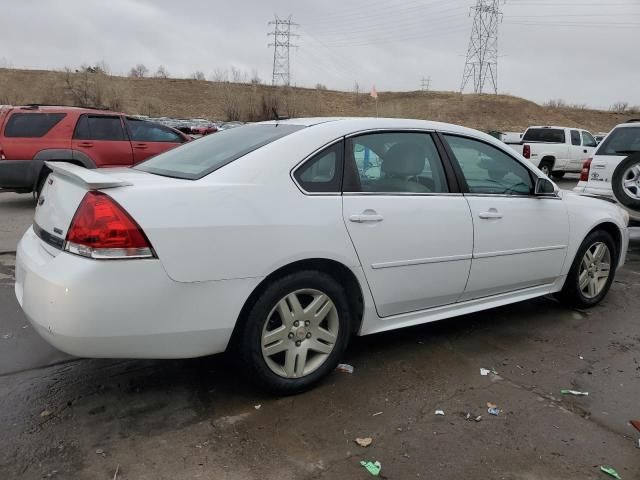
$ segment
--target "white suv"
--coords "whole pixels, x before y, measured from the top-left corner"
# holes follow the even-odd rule
[[[573,190],[578,193],[598,196],[617,201],[628,210],[632,219],[640,222],[640,119],[634,119],[615,127],[599,145],[592,158],[588,159],[583,165],[579,183]]]

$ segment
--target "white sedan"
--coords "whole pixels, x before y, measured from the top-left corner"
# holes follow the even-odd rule
[[[49,343],[70,354],[87,357],[181,358],[215,354],[234,346],[255,378],[272,391],[287,394],[305,390],[335,369],[352,335],[365,335],[437,320],[554,293],[570,304],[587,307],[602,301],[627,253],[627,214],[614,204],[561,191],[538,170],[498,140],[481,132],[453,125],[416,120],[360,119],[302,119],[254,124],[220,132],[158,156],[132,168],[91,170],[65,163],[48,163],[52,171],[38,202],[34,222],[18,245],[15,290],[19,303],[36,329]]]

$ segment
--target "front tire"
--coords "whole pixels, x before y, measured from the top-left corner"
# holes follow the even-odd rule
[[[624,159],[616,168],[612,176],[612,188],[615,198],[623,205],[634,210],[640,210],[640,153],[635,153]]]
[[[288,395],[299,393],[309,389],[335,369],[347,346],[351,330],[351,315],[346,295],[340,284],[325,272],[308,270],[290,274],[276,280],[263,291],[250,309],[239,338],[239,352],[247,369],[253,378],[264,387],[275,394]]]
[[[614,279],[617,262],[617,249],[614,241],[610,234],[603,230],[595,230],[584,239],[578,250],[562,290],[558,295],[561,300],[571,306],[582,308],[588,308],[597,305],[607,294]]]

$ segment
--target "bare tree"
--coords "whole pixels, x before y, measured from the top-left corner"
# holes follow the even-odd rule
[[[206,80],[205,74],[201,71],[195,71],[191,76],[191,78],[195,80],[202,81]]]
[[[169,73],[163,65],[160,65],[156,71],[154,75],[155,78],[160,78],[165,79],[169,77]]]
[[[223,109],[225,113],[227,121],[231,121],[240,120],[240,100],[237,94],[233,90],[232,85],[228,84],[224,84],[223,101]]]
[[[101,60],[96,63],[94,67],[94,70],[98,73],[109,76],[111,72],[110,67],[104,60]]]
[[[561,108],[566,107],[566,102],[562,99],[552,99],[546,102],[545,102],[543,106],[551,108]]]
[[[99,77],[92,74],[90,68],[85,68],[77,73],[73,73],[70,68],[65,67],[65,77],[64,81],[66,94],[71,96],[74,104],[82,107],[95,106],[100,106],[103,99],[102,85]]]
[[[625,113],[629,108],[629,102],[620,101],[615,103],[611,106],[611,111],[618,113]]]
[[[130,72],[129,72],[128,76],[132,78],[144,78],[148,73],[149,72],[147,67],[143,64],[137,64],[135,67],[131,68]]]
[[[315,86],[315,89],[318,90],[327,90],[327,89],[326,85],[319,83],[318,82]]]
[[[254,85],[258,85],[262,84],[262,80],[259,76],[257,69],[253,69],[250,81],[250,83]]]
[[[229,75],[227,70],[218,68],[216,68],[211,76],[211,80],[215,82],[228,82]]]
[[[241,70],[237,68],[232,66],[230,70],[231,72],[231,81],[234,83],[247,83],[247,74]]]

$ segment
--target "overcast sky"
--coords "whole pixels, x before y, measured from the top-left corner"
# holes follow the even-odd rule
[[[267,47],[269,22],[276,14],[298,22],[296,48],[291,55],[292,83],[305,87],[321,83],[332,89],[352,90],[356,81],[367,92],[375,83],[377,90],[419,90],[422,76],[431,77],[432,90],[459,90],[472,22],[468,9],[476,0],[252,0],[238,0],[231,2],[160,0],[4,0],[0,38],[0,67],[58,69],[105,61],[114,74],[125,74],[135,63],[143,63],[153,72],[162,64],[174,77],[187,77],[198,69],[210,77],[216,69],[239,68],[249,72],[255,68],[263,80],[270,82],[274,50]],[[640,106],[640,0],[509,0],[501,6],[504,18],[499,28],[499,91],[540,102],[561,97],[567,102],[605,108],[620,100]]]

